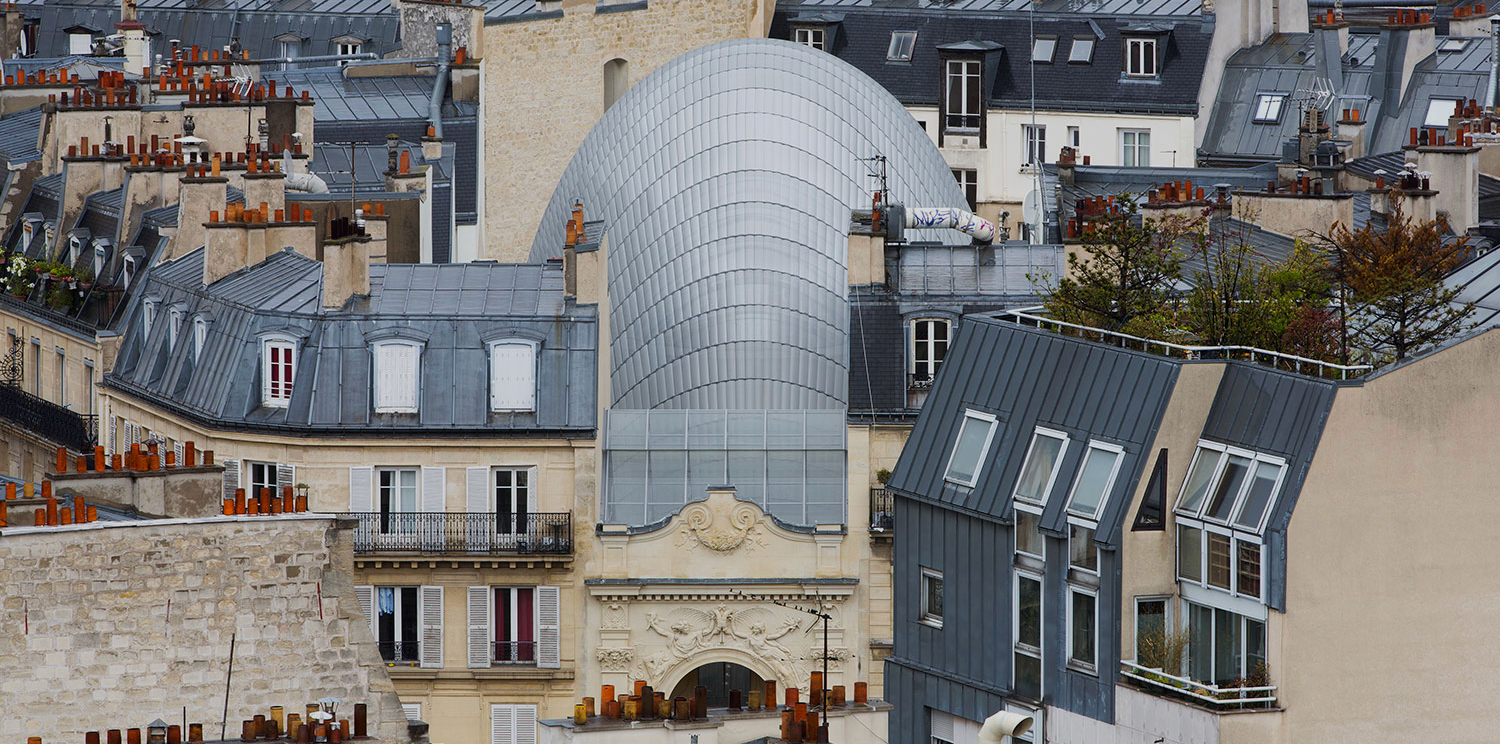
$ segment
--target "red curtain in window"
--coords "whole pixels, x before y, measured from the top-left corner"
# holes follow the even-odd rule
[[[530,662],[535,660],[534,641],[534,615],[533,598],[534,590],[530,588],[516,589],[516,633],[519,650],[519,660]]]

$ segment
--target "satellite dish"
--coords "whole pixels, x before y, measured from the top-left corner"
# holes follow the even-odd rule
[[[1039,221],[1040,205],[1040,195],[1038,191],[1033,190],[1024,197],[1022,208],[1022,213],[1023,221],[1028,224],[1034,224]]]

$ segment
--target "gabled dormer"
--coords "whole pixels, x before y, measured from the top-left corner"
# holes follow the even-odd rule
[[[969,146],[983,148],[987,143],[986,111],[990,94],[1005,48],[997,42],[986,40],[971,40],[938,46],[941,74],[939,146]],[[971,138],[948,142],[950,137]]]
[[[1159,78],[1165,61],[1172,30],[1171,25],[1156,23],[1129,23],[1121,26],[1122,61],[1121,76],[1127,79],[1144,80],[1155,80]]]
[[[836,51],[843,15],[836,13],[799,13],[788,19],[792,41],[823,51]]]

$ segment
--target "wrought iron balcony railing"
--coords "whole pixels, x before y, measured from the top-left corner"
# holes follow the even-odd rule
[[[524,664],[536,664],[535,641],[498,641],[493,644],[493,663],[497,665]]]
[[[501,515],[482,513],[374,512],[349,514],[359,520],[354,537],[355,553],[395,552],[400,553],[485,554],[572,554],[571,512]]]
[[[403,642],[378,642],[377,646],[383,660],[388,662],[416,664],[420,662],[420,644],[416,641],[405,641]]]
[[[79,452],[91,452],[96,442],[97,416],[83,415],[24,391],[17,386],[0,384],[0,417],[47,440]]]
[[[891,533],[894,528],[894,496],[887,488],[870,488],[870,516],[871,520],[870,529],[872,533]]]

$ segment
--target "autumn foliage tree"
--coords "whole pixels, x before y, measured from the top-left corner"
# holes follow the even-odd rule
[[[1467,260],[1471,250],[1464,235],[1445,240],[1447,225],[1442,216],[1432,220],[1418,220],[1405,213],[1403,196],[1397,191],[1390,194],[1391,211],[1384,226],[1369,224],[1355,231],[1339,223],[1322,240],[1330,258],[1330,273],[1344,308],[1342,358],[1382,363],[1404,359],[1416,351],[1454,337],[1466,329],[1473,305],[1457,301],[1462,288],[1445,283],[1445,278]]]
[[[1162,220],[1140,219],[1135,201],[1121,197],[1118,210],[1090,219],[1081,252],[1070,252],[1067,257],[1068,270],[1046,296],[1045,305],[1052,316],[1060,320],[1138,335],[1156,335],[1151,331],[1160,326],[1175,306],[1175,284],[1181,277],[1183,254],[1176,242],[1189,226],[1175,217]]]

